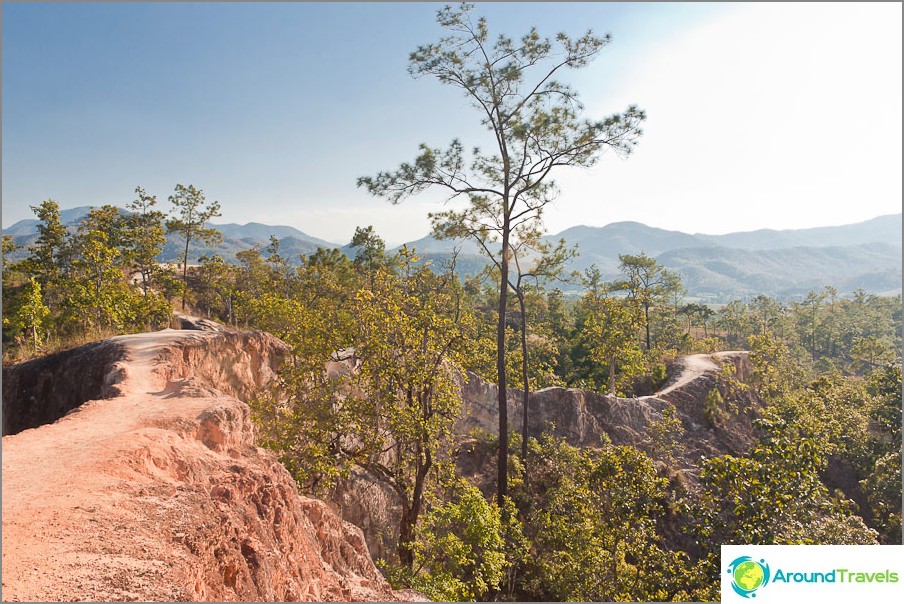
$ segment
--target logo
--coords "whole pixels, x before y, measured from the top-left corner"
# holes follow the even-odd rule
[[[739,595],[745,598],[751,598],[756,597],[755,591],[767,585],[770,579],[770,572],[769,565],[764,560],[756,561],[749,556],[741,556],[732,561],[728,567],[727,572],[732,578],[731,584],[734,591]]]

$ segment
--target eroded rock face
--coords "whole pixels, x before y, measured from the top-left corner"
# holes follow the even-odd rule
[[[82,346],[75,349],[3,368],[2,405],[2,435],[14,434],[55,421],[86,401],[115,396],[117,376],[110,374],[113,363],[124,355],[122,347],[115,342],[108,340]]]
[[[721,380],[721,362],[734,365],[736,379],[743,381],[749,377],[746,351],[680,357],[670,368],[671,379],[657,395],[634,398],[621,398],[579,389],[549,388],[530,393],[528,431],[532,437],[546,432],[562,438],[571,445],[583,447],[601,447],[607,440],[616,445],[630,445],[646,450],[670,475],[687,486],[695,483],[696,465],[701,457],[744,453],[756,439],[752,423],[758,408],[756,400],[732,400],[733,409],[720,414],[706,398],[714,389],[729,397]],[[480,435],[498,435],[498,387],[468,372],[459,381],[463,410],[454,427],[455,440],[460,452],[457,461],[458,471],[489,493],[495,489],[495,454]],[[393,492],[365,473],[358,472],[334,490],[328,500],[341,516],[362,528],[371,552],[378,556],[392,557],[401,510]],[[673,405],[682,426],[678,439],[683,448],[674,459],[657,459],[657,451],[650,446],[650,427],[663,419],[663,410]],[[521,432],[523,414],[521,390],[509,389],[508,399],[509,430]]]
[[[622,398],[579,389],[549,388],[530,393],[527,431],[532,437],[546,432],[563,438],[571,445],[585,447],[599,447],[606,437],[615,445],[629,445],[643,448],[648,441],[651,424],[662,420],[664,409],[673,405],[682,423],[683,433],[679,438],[688,449],[688,460],[698,460],[701,455],[710,456],[728,453],[737,454],[746,450],[755,439],[751,423],[757,406],[752,400],[742,401],[741,408],[719,415],[707,400],[711,391],[722,388],[719,363],[732,363],[738,380],[747,379],[746,352],[719,353],[713,359],[708,355],[693,355],[681,358],[669,369],[672,377],[665,387],[656,395],[633,398]],[[498,434],[497,387],[469,372],[461,385],[464,412],[454,428],[459,437],[466,437],[476,430],[494,435]],[[521,391],[510,389],[507,398],[510,430],[521,432],[523,412]]]
[[[80,356],[80,362],[97,364],[82,375],[98,375],[104,385],[84,390],[112,396],[76,406],[65,398],[66,387],[50,387],[73,411],[52,423],[3,438],[3,600],[327,601],[419,599],[415,593],[392,591],[371,560],[361,530],[336,516],[323,502],[300,496],[290,475],[270,453],[256,447],[248,407],[238,399],[271,379],[286,345],[266,334],[231,332],[164,332],[121,337]],[[18,384],[53,382],[52,376],[29,382],[28,368],[19,368]]]

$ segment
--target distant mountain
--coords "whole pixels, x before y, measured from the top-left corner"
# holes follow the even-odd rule
[[[861,288],[874,293],[900,292],[902,280],[902,214],[894,214],[851,225],[790,230],[761,230],[720,235],[691,234],[646,226],[637,222],[618,222],[602,227],[576,226],[546,238],[552,241],[563,239],[576,246],[580,255],[571,262],[568,270],[582,270],[595,264],[607,280],[618,275],[619,255],[644,253],[655,258],[664,266],[680,274],[689,297],[712,302],[723,302],[738,297],[762,293],[785,299],[803,296],[809,291],[831,284],[843,293]],[[309,235],[293,227],[251,223],[243,224],[210,224],[224,235],[222,244],[209,247],[192,245],[192,259],[217,252],[226,262],[236,262],[235,253],[257,246],[267,247],[271,234],[279,239],[281,254],[295,264],[319,247],[337,248],[350,257],[354,257],[354,250]],[[461,275],[476,274],[488,263],[480,247],[471,240],[438,240],[429,236],[408,243],[424,261],[440,267],[448,261],[453,250],[458,249],[457,269]],[[37,220],[22,220],[3,230],[20,245],[29,245],[36,236]],[[62,220],[73,229],[89,211],[89,206],[61,211]],[[174,237],[170,237],[160,258],[163,262],[177,259],[182,244]]]
[[[421,255],[450,254],[457,249],[460,255],[481,255],[482,251],[479,244],[470,239],[440,240],[429,235],[420,239],[405,244],[409,249],[414,248]],[[390,250],[393,252],[400,250],[402,246],[401,245]]]
[[[619,254],[644,254],[654,257],[668,250],[708,245],[705,241],[696,236],[677,231],[671,231],[647,226],[637,222],[615,222],[604,227],[594,227],[582,226],[572,227],[555,235],[544,237],[551,242],[563,239],[570,245],[577,245],[578,256],[569,268],[583,270],[595,264],[604,275],[613,275],[618,272]]]
[[[24,219],[13,224],[12,226],[3,228],[3,234],[15,237],[25,237],[37,234],[37,226],[40,220],[34,219]],[[69,226],[75,226],[82,221],[92,208],[91,206],[82,206],[59,211],[62,224]]]
[[[766,250],[735,249],[722,247],[686,248],[668,251],[656,257],[659,263],[681,275],[682,283],[692,297],[705,301],[721,302],[749,295],[765,294],[781,299],[791,299],[803,297],[810,291],[818,290],[827,285],[832,285],[842,293],[849,293],[859,288],[876,293],[900,292],[902,284],[902,270],[901,247],[882,243],[869,243],[849,246],[799,246],[790,248]]]
[[[335,248],[339,245],[308,235],[294,227],[268,225],[252,222],[244,225],[233,223],[222,224],[212,223],[207,225],[216,229],[223,235],[223,242],[215,246],[200,245],[193,243],[191,249],[191,259],[195,260],[204,255],[218,254],[227,262],[236,262],[235,253],[257,246],[264,248],[269,244],[271,235],[280,239],[280,254],[297,264],[300,260],[300,256],[312,254],[318,247]],[[37,235],[38,219],[25,219],[3,229],[3,234],[12,235],[17,245],[25,247],[33,243]],[[75,230],[80,222],[85,218],[92,208],[88,206],[84,206],[60,211],[61,221],[71,230]],[[174,236],[169,236],[161,254],[158,259],[164,262],[174,261],[182,251],[185,243]],[[23,256],[26,252],[22,250],[10,257],[15,258]]]
[[[880,217],[857,224],[796,230],[763,230],[716,235],[689,234],[654,228],[635,222],[621,222],[602,227],[573,227],[546,239],[564,239],[578,248],[579,255],[568,268],[582,271],[595,264],[606,280],[618,276],[619,254],[646,254],[680,275],[690,297],[715,302],[722,302],[745,295],[762,293],[785,299],[803,296],[810,291],[830,284],[842,292],[850,292],[860,287],[874,293],[900,292],[902,285],[902,214]]]
[[[311,236],[295,228],[287,226],[273,226],[253,222],[242,225],[233,223],[223,224],[210,223],[212,227],[217,229],[226,238],[239,240],[250,239],[256,241],[264,241],[269,242],[269,237],[274,236],[281,241],[287,238],[307,244],[329,248],[337,247],[336,244]]]
[[[759,250],[776,249],[798,246],[815,246],[819,247],[856,245],[877,242],[883,242],[900,246],[902,242],[902,214],[883,215],[864,222],[849,225],[791,230],[775,230],[765,229],[714,236],[710,235],[694,235],[698,238],[716,245],[727,247]]]

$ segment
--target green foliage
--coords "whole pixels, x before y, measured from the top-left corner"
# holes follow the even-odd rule
[[[721,393],[716,387],[707,392],[705,402],[703,415],[708,427],[713,428],[721,426],[729,418],[729,414],[725,407],[725,401]]]
[[[877,423],[879,430],[879,439],[885,441],[885,446],[881,448],[881,453],[900,451],[902,444],[902,434],[901,430],[902,418],[902,371],[900,365],[887,365],[873,372],[867,383],[867,391],[874,399],[874,406],[870,413],[870,419]]]
[[[902,499],[902,483],[901,456],[899,451],[893,451],[884,455],[877,460],[874,468],[867,478],[861,481],[860,485],[866,495],[875,526],[881,533],[883,543],[900,544],[902,535],[902,517],[901,513]]]
[[[764,398],[771,400],[790,393],[802,384],[805,376],[799,365],[795,362],[785,342],[771,334],[767,333],[760,335],[755,335],[748,338],[749,361],[751,365],[751,372],[750,383],[758,388]]]
[[[37,226],[38,236],[33,245],[28,248],[30,254],[25,263],[25,270],[36,278],[43,288],[57,284],[66,263],[67,248],[65,244],[67,236],[66,228],[61,222],[58,204],[52,200],[47,199],[39,206],[30,206],[39,221]]]
[[[636,306],[620,299],[595,296],[592,292],[587,294],[585,310],[584,336],[589,344],[588,349],[590,359],[602,367],[608,367],[608,389],[611,394],[628,395],[630,387],[643,370],[644,358],[637,339],[637,332],[642,324],[642,316]]]
[[[32,344],[33,353],[37,354],[46,334],[46,327],[45,322],[50,314],[50,309],[44,304],[40,285],[33,275],[28,281],[25,287],[19,304],[11,314],[5,313],[3,319],[4,330],[9,328],[13,334],[20,334]]]
[[[157,203],[156,197],[148,194],[142,187],[136,187],[135,192],[139,197],[126,207],[131,212],[125,219],[125,227],[127,231],[124,237],[126,241],[124,256],[127,264],[140,275],[143,294],[148,295],[151,285],[158,270],[156,259],[162,250],[165,242],[164,213],[154,209]]]
[[[162,237],[161,215],[150,210],[155,200],[138,188],[140,198],[130,207],[140,213],[127,215],[111,204],[94,208],[87,214],[76,230],[67,229],[61,222],[58,204],[49,199],[33,209],[38,219],[38,237],[29,248],[29,256],[17,264],[8,265],[5,256],[13,250],[12,241],[4,240],[4,339],[13,344],[12,350],[4,349],[5,360],[18,360],[31,354],[74,345],[99,337],[143,329],[158,329],[169,324],[171,309],[165,296],[158,291],[160,274],[153,262]],[[29,332],[30,354],[23,345],[25,331]],[[133,285],[135,280],[142,285],[140,291]]]
[[[670,404],[663,409],[661,418],[649,425],[649,452],[652,458],[663,461],[672,467],[678,466],[678,461],[686,452],[686,447],[683,442],[684,428],[674,406]]]
[[[764,435],[748,457],[721,456],[707,460],[702,464],[701,479],[704,491],[700,500],[701,514],[697,528],[710,544],[818,544],[820,536],[845,537],[848,543],[875,543],[876,533],[866,527],[844,502],[834,499],[819,478],[827,460],[820,455],[817,442],[808,436],[804,427],[786,420],[773,410],[768,410],[758,424]]]
[[[425,513],[417,532],[417,540],[414,545],[414,564],[412,569],[396,568],[393,573],[393,583],[418,590],[433,601],[473,601],[483,599],[492,591],[498,590],[504,578],[508,562],[506,558],[506,528],[503,515],[495,504],[487,501],[478,489],[464,482],[460,482]]]
[[[530,442],[533,463],[529,477],[515,493],[531,553],[521,569],[520,590],[528,599],[554,601],[662,601],[692,599],[699,595],[691,585],[691,563],[687,555],[665,549],[656,531],[657,519],[665,514],[667,481],[657,476],[649,457],[635,448],[609,446],[597,451],[577,449],[547,435]]]
[[[355,250],[354,263],[356,267],[374,270],[386,261],[385,242],[375,232],[371,225],[365,228],[357,227],[352,239],[350,243],[350,247]]]
[[[218,242],[222,239],[222,235],[215,229],[205,226],[209,220],[220,215],[220,204],[216,201],[207,203],[203,191],[191,185],[187,186],[177,184],[173,195],[169,196],[169,201],[173,208],[173,215],[166,222],[167,233],[178,233],[185,241],[185,246],[180,258],[183,269],[183,281],[187,283],[187,274],[190,246],[193,241],[200,240],[209,245]],[[185,310],[185,298],[181,307]]]
[[[293,347],[292,364],[283,374],[288,400],[282,396],[262,398],[253,407],[263,428],[265,445],[276,450],[307,490],[323,490],[357,466],[394,490],[402,506],[397,558],[404,567],[412,569],[416,528],[430,481],[444,461],[437,456],[442,444],[447,442],[460,405],[454,373],[469,356],[475,341],[476,322],[462,302],[462,288],[452,272],[440,276],[417,263],[417,257],[404,249],[391,266],[380,266],[357,281],[354,272],[345,274],[346,264],[327,256],[310,260],[300,273],[302,282],[314,273],[321,279],[320,290],[301,289],[309,298],[303,302],[268,294],[246,302],[254,321],[280,329]],[[348,363],[324,372],[324,364],[343,348]]]
[[[619,255],[620,263],[619,269],[624,275],[624,279],[615,281],[611,286],[613,290],[626,292],[629,299],[642,310],[643,324],[645,332],[645,349],[649,351],[652,347],[653,341],[651,334],[651,310],[675,296],[681,291],[680,277],[676,274],[659,265],[656,260],[642,253],[638,255]],[[666,317],[673,318],[674,314],[670,313]]]

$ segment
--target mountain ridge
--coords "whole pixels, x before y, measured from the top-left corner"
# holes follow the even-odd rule
[[[570,271],[583,271],[593,265],[599,269],[604,279],[611,279],[618,275],[619,255],[644,253],[680,275],[690,298],[708,302],[721,302],[744,295],[760,293],[785,298],[798,297],[829,284],[843,293],[862,288],[873,293],[901,292],[902,214],[888,214],[853,224],[799,229],[740,231],[720,235],[694,234],[648,226],[637,221],[619,221],[600,227],[577,225],[543,238],[554,243],[563,238],[569,245],[576,245],[579,254],[566,268]],[[262,249],[269,245],[271,235],[280,240],[280,254],[294,264],[320,247],[339,249],[348,256],[354,255],[349,245],[337,244],[309,235],[293,226],[246,223],[208,224],[223,233],[223,242],[216,246],[192,245],[193,260],[205,255],[219,254],[226,262],[236,263],[235,253],[257,246]],[[477,243],[465,240],[439,240],[429,235],[403,245],[415,249],[424,261],[440,266],[450,258],[453,250],[458,250],[457,267],[461,275],[476,274],[488,263]],[[26,246],[35,239],[37,220],[22,220],[3,230],[21,246]],[[71,229],[91,208],[85,206],[61,211],[61,216]],[[159,260],[173,261],[183,246],[171,235]],[[396,246],[389,251],[398,251],[403,246]]]

